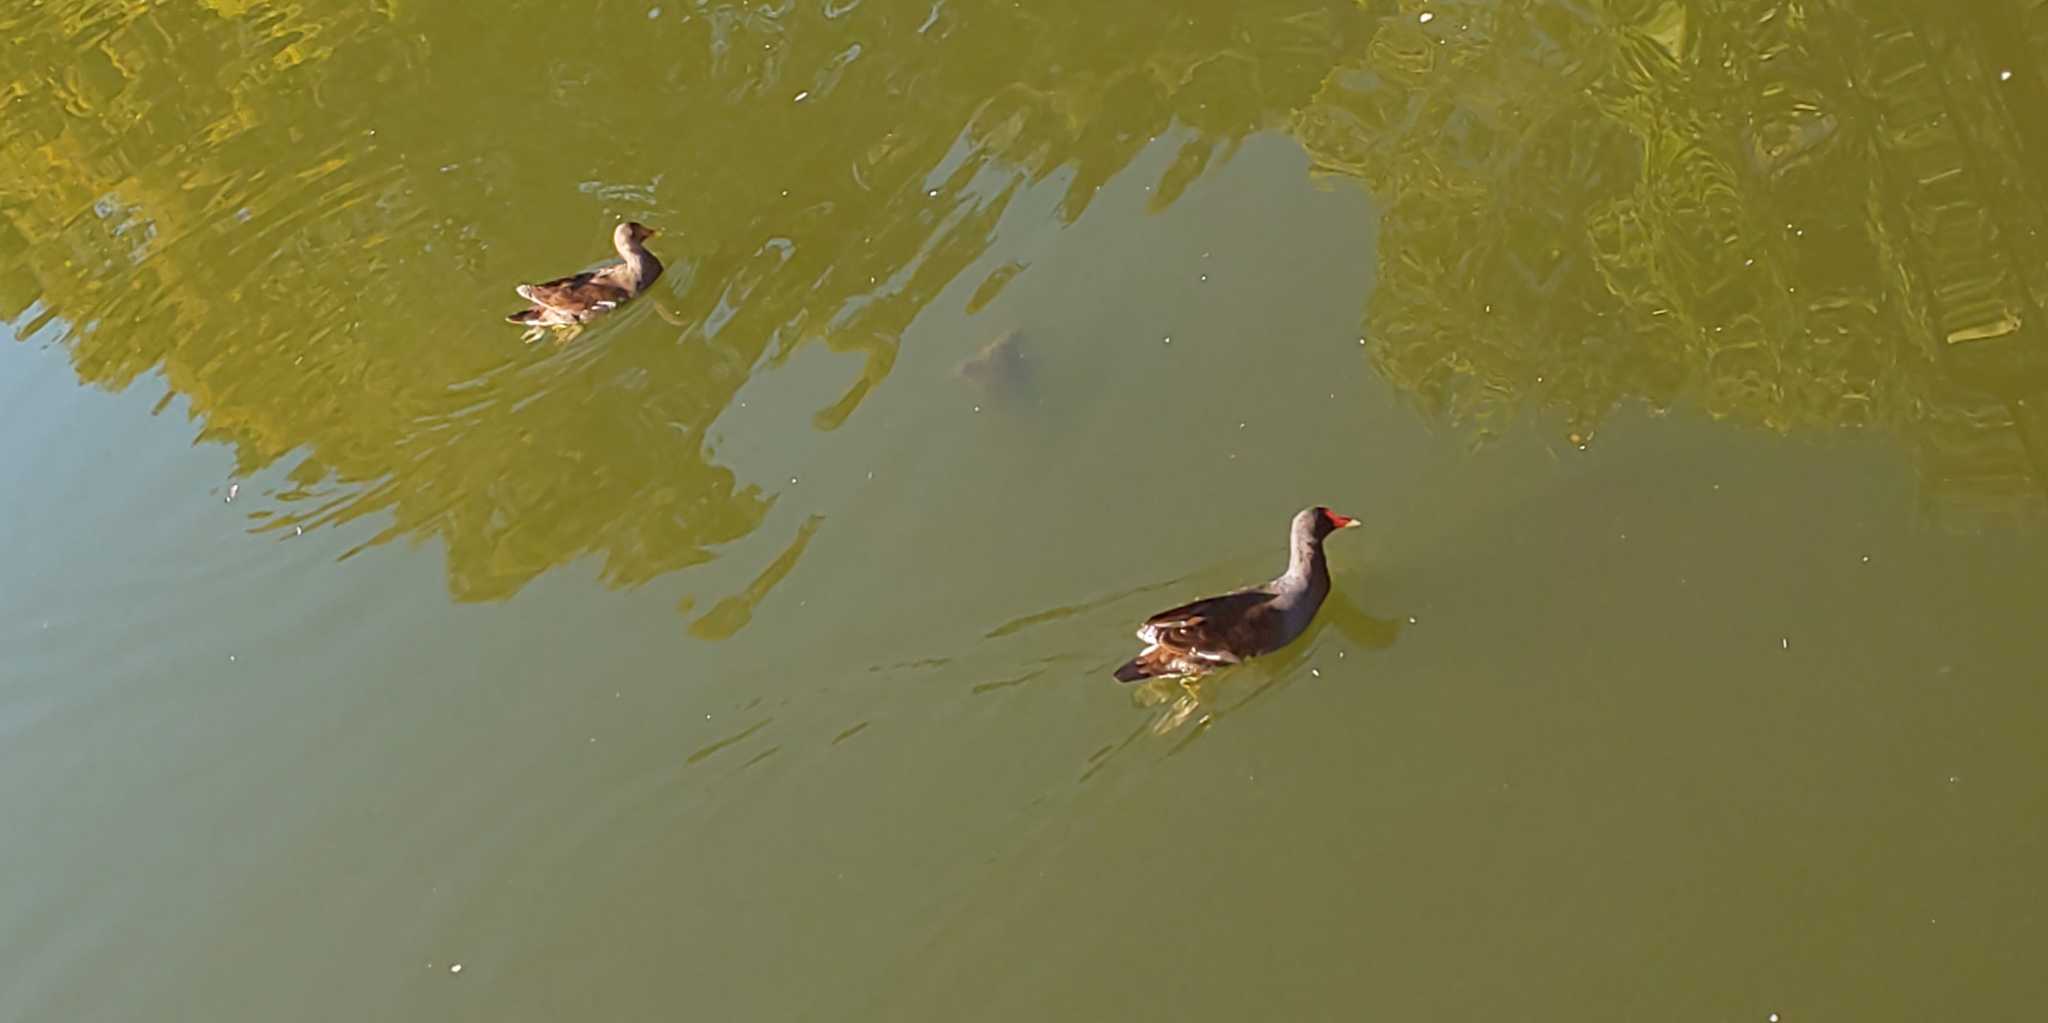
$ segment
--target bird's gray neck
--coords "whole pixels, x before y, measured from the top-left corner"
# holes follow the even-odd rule
[[[633,282],[644,284],[662,275],[662,260],[655,260],[652,253],[642,248],[627,251],[627,266],[633,270]]]
[[[1275,591],[1284,595],[1327,592],[1329,582],[1327,564],[1322,545],[1312,536],[1296,536],[1291,544],[1289,565],[1286,572],[1275,580]]]
[[[662,265],[653,255],[643,248],[634,245],[625,247],[619,250],[636,284],[642,286],[659,276],[662,271]]]

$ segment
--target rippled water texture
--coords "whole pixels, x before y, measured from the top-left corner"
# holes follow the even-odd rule
[[[2048,5],[2035,0],[1102,3],[816,0],[755,4],[0,0],[0,639],[0,1019],[1736,1019],[2017,1019],[2043,1003],[2048,607],[2048,421]],[[1367,523],[1330,541],[1337,591],[1309,635],[1283,653],[1192,686],[1111,682],[1147,612],[1277,570],[1289,514],[1323,502]],[[512,286],[597,265],[619,219],[647,222],[668,270],[649,293],[567,343],[521,341]]]

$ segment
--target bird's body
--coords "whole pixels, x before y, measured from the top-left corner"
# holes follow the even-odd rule
[[[623,261],[593,270],[537,284],[521,284],[514,290],[533,305],[506,317],[508,321],[537,328],[581,325],[611,310],[643,292],[663,272],[662,264],[641,244],[656,233],[635,222],[623,223],[614,230],[613,242]]]
[[[1195,676],[1280,649],[1300,636],[1307,628],[1330,590],[1330,579],[1322,541],[1333,531],[1358,524],[1355,520],[1318,506],[1295,515],[1290,527],[1290,560],[1288,570],[1266,584],[1196,601],[1150,616],[1136,633],[1149,646],[1114,673],[1120,681],[1131,682],[1159,676]]]

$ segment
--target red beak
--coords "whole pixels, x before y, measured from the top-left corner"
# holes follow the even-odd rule
[[[1324,514],[1326,518],[1334,528],[1345,528],[1357,524],[1357,519],[1326,510]]]

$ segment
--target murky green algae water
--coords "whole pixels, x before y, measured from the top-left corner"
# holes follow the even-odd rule
[[[772,5],[88,3],[0,3],[0,392],[0,812],[0,1017],[12,1019],[1768,1019],[2020,1018],[2040,1003],[2047,772],[2042,518],[2048,7],[2018,3],[1012,5],[840,0]],[[1277,569],[1287,515],[1323,501],[1369,523],[1332,541],[1340,594],[1296,647],[1197,688],[1122,689],[1107,678],[1147,611]],[[519,343],[510,285],[593,263],[619,217],[652,223],[669,272],[648,297],[564,347]],[[1004,336],[1013,355],[962,371]]]

